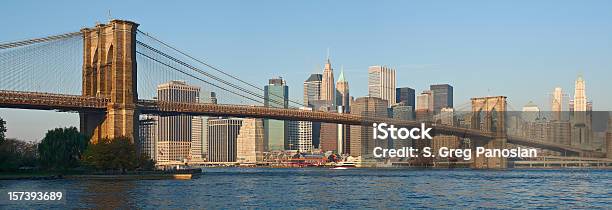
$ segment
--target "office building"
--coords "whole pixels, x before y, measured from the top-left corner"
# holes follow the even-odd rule
[[[161,164],[168,161],[190,161],[192,153],[191,149],[192,143],[192,116],[158,116],[157,142],[157,150],[156,161]],[[162,84],[157,87],[157,99],[161,101],[166,101],[186,103],[197,103],[200,92],[200,87],[192,86],[183,81],[170,81],[170,82]]]
[[[562,112],[563,106],[562,108],[563,100],[563,95],[562,88],[560,87],[556,87],[554,90],[552,97],[551,104],[551,109],[553,117],[553,120],[558,121],[560,121],[562,118]]]
[[[308,79],[304,82],[304,105],[311,107],[313,106],[313,101],[321,100],[322,74],[311,74]]]
[[[388,144],[387,140],[375,140],[373,137],[371,125],[365,126],[350,126],[350,155],[355,157],[371,155],[374,147],[388,148]],[[351,114],[352,114],[370,117],[380,117],[382,118],[387,117],[387,101],[376,97],[359,97],[353,103],[351,109]]]
[[[208,119],[208,131],[209,129],[208,138],[209,143],[208,148],[208,162],[236,162],[237,158],[237,139],[242,123],[242,119],[228,119],[222,118],[220,119]]]
[[[251,118],[247,118],[242,120],[242,125],[239,134],[237,138],[237,162],[242,163],[254,163],[263,161],[264,157],[264,153],[267,149],[264,139],[263,124],[263,120]]]
[[[536,122],[536,120],[540,118],[540,110],[538,106],[534,103],[531,101],[529,101],[522,109],[521,117],[524,123],[525,122]]]
[[[392,118],[402,120],[414,120],[414,114],[413,107],[409,106],[406,105],[405,101],[403,101],[393,105],[391,108],[392,116]],[[403,140],[393,140],[392,138],[393,148],[409,147],[412,146],[413,141],[409,139]]]
[[[416,95],[415,94],[415,90],[411,88],[407,87],[399,87],[401,88],[396,88],[396,103],[401,103],[403,102],[406,106],[410,106],[414,108],[416,104],[415,103],[415,99]]]
[[[432,91],[428,90],[426,90],[421,93],[421,94],[417,96],[417,101],[415,113],[416,115],[416,119],[419,121],[431,121],[431,118],[433,114],[433,95]]]
[[[414,120],[414,112],[413,107],[408,105],[404,102],[394,104],[391,108],[392,110],[392,117],[396,119],[407,120]]]
[[[576,112],[585,112],[587,109],[587,99],[585,89],[585,82],[582,77],[583,76],[578,76],[577,80],[575,82],[575,91],[573,104],[575,113]]]
[[[286,149],[288,133],[287,132],[287,123],[281,120],[265,119],[264,122],[264,137],[268,145],[268,149],[271,151],[278,151]],[[269,107],[284,108],[288,108],[288,97],[289,89],[285,82],[282,78],[269,79],[269,84],[265,86],[264,91],[264,106]]]
[[[343,69],[342,69],[337,82],[336,83],[336,89],[337,100],[336,105],[338,106],[342,106],[343,110],[343,112],[349,112],[350,107],[350,103],[349,86],[348,82],[345,78]]]
[[[200,153],[200,159],[205,160],[207,159],[208,149],[208,121],[209,117],[205,116],[194,116],[192,119],[192,159],[198,159],[197,153]],[[198,99],[198,103],[209,103],[216,104],[217,100],[215,92],[201,91]]]
[[[453,88],[451,85],[445,84],[437,84],[435,85],[431,85],[430,88],[431,92],[432,90],[433,98],[433,111],[435,114],[440,113],[441,109],[444,108],[453,108]]]
[[[139,139],[137,143],[138,145],[138,154],[143,155],[151,160],[155,160],[157,136],[157,117],[150,115],[141,115],[139,121]]]
[[[387,108],[396,103],[396,77],[395,70],[385,66],[370,66],[368,70],[368,97],[374,97],[379,98],[387,101]]]
[[[551,142],[556,143],[567,145],[570,145],[571,141],[571,123],[568,121],[553,121],[551,122],[552,130],[552,139],[550,139]]]
[[[313,150],[314,148],[312,140],[312,122],[306,121],[288,121],[288,129],[289,133],[288,140],[288,149],[292,150],[296,150],[299,152],[308,152]],[[300,108],[303,110],[313,110],[310,108]]]
[[[460,146],[460,142],[459,137],[451,135],[447,135],[435,134],[431,143],[431,147],[434,154],[438,154],[440,147],[446,147],[452,149],[458,149]],[[454,108],[442,108],[439,113],[435,115],[435,119],[436,123],[438,123],[442,125],[453,126],[455,125],[454,118]]]
[[[325,152],[326,151],[337,151],[338,149],[338,124],[332,123],[321,123],[320,142],[320,149]]]
[[[334,83],[335,82],[334,77],[333,70],[331,64],[330,59],[328,58],[324,67],[323,76],[322,74],[321,95],[321,100],[330,101],[331,101],[333,105],[335,102],[335,95],[336,89]]]
[[[590,144],[590,138],[591,132],[589,119],[587,115],[589,114],[588,110],[589,106],[587,100],[585,82],[580,74],[575,82],[575,90],[573,103],[572,138],[572,145],[581,147],[586,146]],[[590,105],[590,106],[592,110],[592,105]]]

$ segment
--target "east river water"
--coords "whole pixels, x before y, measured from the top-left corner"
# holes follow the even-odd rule
[[[66,199],[62,202],[27,203],[26,202],[7,204],[7,195],[3,195],[0,209],[15,209],[34,208],[38,209],[59,208],[92,208],[97,209],[120,208],[154,209],[243,208],[342,208],[346,209],[363,208],[561,208],[612,209],[612,170],[565,169],[559,170],[520,170],[516,169],[500,170],[473,170],[467,169],[445,170],[389,169],[358,169],[336,170],[322,168],[286,169],[256,168],[206,168],[200,178],[186,181],[176,180],[106,181],[78,180],[38,180],[0,181],[0,188],[4,191],[34,190],[63,191]]]

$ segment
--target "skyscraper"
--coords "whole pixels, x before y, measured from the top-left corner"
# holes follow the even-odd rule
[[[254,163],[258,162],[263,161],[264,157],[264,153],[266,150],[266,145],[264,140],[263,127],[263,122],[261,119],[247,118],[248,119],[243,119],[239,134],[237,138],[237,162],[244,163]]]
[[[268,149],[271,151],[275,151],[282,150],[286,149],[286,143],[288,135],[287,130],[287,123],[281,120],[265,119],[264,122],[264,137],[268,145]],[[288,97],[289,89],[285,82],[282,78],[275,78],[269,80],[269,84],[264,87],[264,105],[267,107],[288,108]]]
[[[204,116],[194,116],[192,120],[192,154],[197,160],[197,154],[199,150],[201,154],[201,159],[207,159],[208,149],[208,118],[210,117]],[[209,103],[216,104],[217,102],[216,96],[215,92],[201,91],[198,99],[198,103]],[[197,144],[200,143],[200,146],[193,146],[193,144]]]
[[[587,99],[585,91],[585,83],[581,75],[580,74],[575,82],[575,85],[574,104],[574,111],[577,112],[584,112],[588,109],[586,107],[587,105]]]
[[[320,142],[320,149],[323,151],[337,151],[338,141],[338,124],[332,123],[321,123]]]
[[[350,131],[350,155],[355,157],[373,154],[372,153],[374,147],[378,147],[387,148],[389,143],[385,140],[376,140],[371,136],[373,136],[371,127],[369,126],[351,126]],[[372,117],[380,117],[382,118],[387,117],[387,101],[376,97],[361,97],[356,99],[351,108],[352,112],[350,113],[356,115]]]
[[[342,106],[344,112],[349,112],[350,95],[349,94],[349,86],[348,82],[345,78],[343,69],[341,69],[341,72],[337,82],[336,81],[337,96],[338,100],[337,101],[337,106]]]
[[[236,162],[237,154],[237,139],[242,123],[242,119],[225,119],[208,119],[209,132],[208,135],[209,144],[208,149],[209,162]]]
[[[335,151],[341,154],[347,152],[349,148],[343,148],[348,146],[349,138],[350,135],[348,134],[349,126],[340,124],[321,123],[320,141],[321,149],[324,151]],[[345,77],[343,68],[342,67],[340,75],[336,83],[337,95],[337,112],[342,113],[349,113],[350,109],[351,97],[349,93],[349,86],[348,82]]]
[[[392,112],[393,116],[391,116],[395,119],[408,120],[414,120],[414,111],[412,106],[408,106],[403,102],[399,102],[401,103],[397,103],[392,106]]]
[[[562,88],[560,87],[556,87],[554,90],[551,103],[551,109],[553,116],[553,120],[558,121],[562,120],[561,119],[562,111],[563,97]]]
[[[149,115],[141,115],[139,121],[139,139],[137,143],[138,145],[138,153],[147,157],[153,160],[157,160],[155,159],[157,136],[157,117]]]
[[[451,85],[447,84],[438,84],[436,85],[431,85],[430,88],[433,94],[433,112],[437,114],[438,113],[440,113],[442,108],[453,108],[453,88]]]
[[[321,96],[321,100],[331,101],[333,105],[334,103],[335,105],[335,94],[336,90],[334,86],[334,79],[333,70],[331,64],[330,59],[328,58],[324,68],[323,77],[322,75]]]
[[[192,132],[191,134],[192,124],[192,116],[159,116],[157,133],[158,132],[156,161],[159,163],[166,161],[183,161],[191,158]],[[170,81],[170,82],[162,84],[157,87],[157,99],[161,101],[167,101],[187,103],[196,103],[200,91],[199,87],[189,85],[183,81]]]
[[[407,106],[404,100],[393,105],[392,106],[392,118],[396,119],[405,120],[414,120],[414,114],[413,107],[411,106]],[[397,148],[408,147],[412,146],[413,141],[409,139],[403,140],[396,140],[392,139],[393,144],[393,148]]]
[[[369,97],[376,97],[387,101],[387,107],[390,107],[391,105],[396,103],[396,79],[395,70],[384,66],[370,66],[368,70],[368,89]]]
[[[312,140],[312,122],[306,121],[288,121],[288,129],[289,133],[288,140],[288,149],[292,150],[296,150],[299,152],[305,152],[312,151],[314,148]],[[303,110],[311,110],[311,108],[300,108]]]
[[[441,147],[445,147],[453,149],[459,148],[460,142],[459,137],[451,135],[436,134],[433,138],[431,142],[431,147],[434,154],[438,154]],[[440,123],[442,125],[454,126],[454,108],[445,108],[440,109],[440,113],[436,114],[436,123]]]
[[[401,88],[396,88],[396,103],[400,103],[402,102],[406,103],[403,105],[408,106],[415,107],[415,90],[411,88],[407,87],[399,87]]]
[[[573,116],[572,145],[581,146],[587,146],[589,143],[590,130],[590,126],[587,119],[588,109],[588,105],[585,87],[585,82],[580,74],[575,82],[575,91],[573,103]]]
[[[308,106],[309,107],[313,107],[313,102],[321,99],[322,74],[311,74],[308,79],[304,82],[304,105]]]
[[[424,90],[421,94],[417,96],[417,102],[415,111],[416,115],[416,119],[420,121],[425,121],[430,120],[430,117],[433,113],[433,96],[432,91],[428,90]]]
[[[536,122],[536,119],[538,119],[540,115],[540,110],[538,106],[534,103],[531,101],[529,101],[522,109],[521,118],[522,118],[524,122]]]

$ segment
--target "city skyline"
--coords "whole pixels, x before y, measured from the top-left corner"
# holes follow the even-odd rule
[[[412,18],[392,12],[365,22],[354,14],[366,12],[369,3],[357,4],[351,14],[343,16],[342,3],[335,2],[327,3],[329,8],[320,8],[318,2],[301,4],[307,9],[279,10],[278,14],[266,16],[251,11],[268,11],[286,5],[270,3],[259,5],[254,4],[212,3],[206,6],[222,8],[236,8],[247,13],[225,21],[227,25],[217,31],[207,27],[184,27],[185,24],[221,27],[214,21],[221,21],[218,13],[204,14],[200,17],[176,17],[185,23],[174,25],[164,24],[174,19],[158,17],[152,13],[165,9],[157,5],[147,5],[149,12],[129,12],[124,8],[110,4],[97,11],[78,9],[89,7],[84,3],[63,6],[75,12],[61,16],[49,15],[59,5],[46,3],[12,2],[7,4],[7,15],[21,20],[5,23],[16,30],[7,30],[0,39],[5,41],[75,30],[74,25],[89,25],[96,21],[105,22],[110,9],[113,18],[132,19],[142,24],[142,30],[159,34],[161,38],[173,37],[172,44],[207,59],[234,74],[250,71],[265,72],[249,80],[261,86],[268,77],[283,76],[290,87],[290,99],[300,99],[302,89],[298,87],[311,72],[321,73],[325,56],[325,49],[331,48],[330,58],[335,68],[344,64],[345,75],[351,86],[351,95],[358,97],[367,95],[367,66],[385,64],[397,70],[397,87],[410,87],[420,92],[432,84],[445,83],[453,85],[457,104],[466,103],[471,96],[507,95],[516,109],[531,100],[545,110],[550,109],[547,95],[556,87],[571,91],[577,74],[584,74],[588,99],[595,101],[593,110],[610,110],[612,106],[605,78],[612,78],[608,69],[612,68],[612,62],[602,57],[610,54],[610,22],[609,14],[603,11],[611,3],[593,2],[586,4],[555,2],[551,7],[565,9],[558,11],[547,10],[549,14],[543,16],[536,11],[552,5],[541,2],[529,2],[530,10],[517,5],[470,3],[450,3],[444,6],[427,3],[405,3],[399,2],[376,4],[376,8],[392,11],[423,9],[412,14]],[[44,111],[32,111],[1,109],[0,115],[9,122],[8,136],[37,141],[50,128],[78,124],[77,115]],[[269,36],[269,32],[246,26],[252,24],[270,28],[276,25],[289,27],[281,35]],[[293,43],[307,35],[311,36],[298,52],[280,46]],[[288,13],[305,13],[308,8],[318,8],[309,20],[296,19]],[[582,17],[559,25],[555,20],[570,12]],[[32,12],[9,9],[29,5],[51,9]],[[511,85],[500,85],[499,73],[514,72],[504,76],[503,81],[510,81]],[[508,10],[497,13],[504,5],[522,12],[520,16]],[[487,7],[491,10],[480,10],[468,15],[469,7]],[[306,27],[301,29],[285,25],[294,20]],[[449,7],[449,13],[436,12],[438,7]],[[37,132],[22,130],[26,125],[37,128]],[[328,33],[319,32],[299,33],[317,28]],[[46,18],[19,18],[46,14]],[[41,118],[40,122],[31,122],[35,115]],[[457,22],[463,29],[447,25]],[[536,30],[538,26],[546,26],[547,31]],[[251,15],[254,20],[245,20],[244,15]],[[281,16],[288,16],[287,20],[276,20]],[[433,73],[436,77],[418,76]],[[454,15],[465,19],[454,20]],[[330,16],[332,10],[339,15]],[[286,55],[289,50],[296,55]],[[496,21],[485,20],[490,16]],[[281,53],[284,59],[276,59]],[[244,64],[233,60],[245,60]],[[274,68],[268,66],[274,60]],[[257,54],[253,51],[264,49]],[[478,77],[478,83],[472,82]]]
[[[323,208],[348,209],[545,208],[598,209],[612,206],[609,184],[612,179],[612,42],[612,0],[421,1],[417,0],[320,0],[298,1],[275,0],[179,1],[56,1],[10,0],[3,3],[0,50],[0,183],[6,191],[0,201],[5,208],[57,208],[106,209],[188,208],[219,209],[256,208],[282,209]]]

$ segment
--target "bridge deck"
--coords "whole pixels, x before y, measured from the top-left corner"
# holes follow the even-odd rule
[[[170,115],[192,115],[221,116],[252,118],[263,118],[283,120],[323,122],[351,125],[360,125],[369,126],[375,123],[385,122],[401,127],[420,127],[422,122],[401,120],[388,118],[379,118],[349,114],[345,114],[316,111],[312,111],[255,106],[199,103],[185,103],[151,100],[138,100],[135,105],[141,114]],[[104,112],[109,105],[110,100],[103,98],[72,95],[0,90],[0,107],[5,108],[52,110],[81,112],[88,111]],[[444,134],[477,139],[506,138],[508,143],[535,147],[564,152],[588,153],[592,156],[602,156],[602,153],[571,146],[546,142],[540,142],[517,136],[498,137],[494,133],[473,129],[428,123],[427,127],[433,128],[435,134]]]

